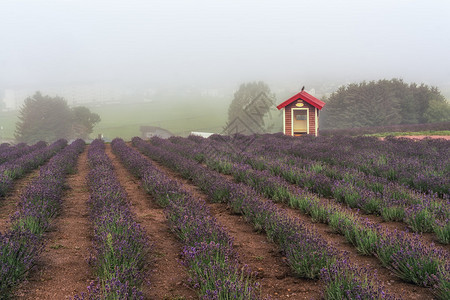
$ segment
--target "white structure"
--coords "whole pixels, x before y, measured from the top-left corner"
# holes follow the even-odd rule
[[[204,137],[202,138],[207,138],[215,133],[199,132],[191,132],[190,135],[194,135]]]
[[[16,96],[14,90],[8,89],[7,88],[4,92],[4,96],[3,101],[5,105],[5,110],[7,111],[14,110],[18,109],[16,100]]]

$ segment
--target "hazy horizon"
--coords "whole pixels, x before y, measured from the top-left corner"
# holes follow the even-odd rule
[[[106,82],[119,85],[168,86],[190,85],[205,86],[235,86],[242,82],[264,80],[270,85],[291,82],[307,85],[317,81],[341,82],[401,78],[406,81],[438,85],[450,83],[450,1],[385,0],[377,1],[289,1],[163,1],[43,0],[3,0],[0,4],[0,35],[3,41],[0,50],[0,89],[18,86],[37,87],[92,82]]]

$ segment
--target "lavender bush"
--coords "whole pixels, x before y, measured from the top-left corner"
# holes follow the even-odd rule
[[[90,190],[90,211],[91,219],[94,225],[94,252],[91,256],[90,262],[95,268],[98,276],[97,285],[93,284],[90,288],[88,294],[81,294],[77,299],[143,299],[141,288],[147,269],[146,259],[152,247],[146,237],[145,233],[133,219],[126,193],[120,184],[116,176],[110,160],[105,153],[105,146],[101,140],[94,140],[88,151],[88,162],[91,168],[87,178]]]
[[[325,283],[324,298],[329,300],[352,299],[396,299],[386,294],[374,279],[370,279],[366,274],[372,273],[368,270],[359,270],[351,266],[346,260],[343,260],[326,268],[322,269],[321,276]]]
[[[311,207],[306,204],[307,201],[315,198],[299,196],[300,200],[296,202],[294,199],[297,195],[293,194],[293,198],[288,196],[288,203],[298,203],[308,213],[313,208],[322,207],[320,212],[326,215],[323,220],[343,235],[362,253],[368,255],[377,255],[385,266],[393,269],[397,275],[406,281],[425,286],[432,286],[436,281],[425,281],[425,278],[437,278],[438,282],[447,275],[438,270],[437,266],[444,264],[448,257],[432,246],[427,246],[417,241],[409,241],[409,247],[400,246],[404,249],[410,249],[409,256],[401,255],[395,251],[396,247],[390,248],[386,245],[395,245],[395,240],[404,241],[399,243],[401,245],[408,244],[408,239],[406,233],[400,232],[397,237],[391,240],[390,233],[382,232],[380,228],[358,218],[331,204],[321,204],[317,201],[313,201]],[[235,178],[240,179],[256,188],[268,196],[274,195],[265,191],[270,184],[263,186],[257,184],[261,179],[268,183],[270,180],[264,178],[260,179],[255,177],[265,177],[270,176],[266,173],[258,173],[259,171],[249,171],[248,167],[242,167],[238,164],[233,164],[237,167],[232,169],[232,174],[238,174]],[[162,141],[158,141],[159,147],[163,147],[167,150],[179,153],[190,150],[185,146],[181,148],[179,144],[175,145]],[[148,149],[151,147],[142,143],[139,139],[134,139],[134,143]],[[435,207],[437,202],[430,201]],[[208,161],[209,157],[205,156],[205,161]],[[250,178],[245,179],[247,173]],[[409,260],[413,257],[414,262]],[[394,252],[397,254],[392,256]],[[429,197],[425,195],[422,197]]]
[[[4,163],[18,158],[24,155],[39,149],[41,149],[47,146],[46,142],[41,141],[33,145],[29,146],[24,143],[20,143],[15,146],[9,147],[3,147],[3,150],[0,150],[0,165]]]
[[[138,138],[133,138],[133,144],[139,149],[150,156],[177,170],[183,167],[185,176],[189,176],[196,184],[201,180],[202,184],[198,185],[206,192],[212,194],[216,187],[228,190],[229,197],[225,199],[233,209],[233,211],[242,213],[254,226],[258,230],[265,232],[269,239],[279,244],[286,257],[289,264],[298,276],[309,278],[319,278],[322,269],[332,266],[338,260],[337,251],[320,238],[317,233],[308,229],[296,219],[289,217],[285,211],[276,207],[271,201],[261,201],[256,193],[244,186],[229,182],[224,183],[223,179],[216,176],[203,176],[202,174],[210,174],[209,170],[193,161],[189,161],[185,156],[181,156],[170,152],[171,148],[162,141],[158,140],[159,147],[153,146],[144,142]],[[221,184],[216,180],[220,180]]]
[[[23,155],[16,159],[3,164],[0,167],[0,197],[5,195],[12,186],[14,180],[21,177],[28,172],[34,169],[43,164],[67,145],[67,141],[62,139],[55,142],[47,147],[43,148],[41,143],[39,147],[33,151],[27,154]]]
[[[136,151],[126,146],[122,140],[116,138],[112,144],[113,150],[130,170],[143,179],[146,190],[166,206],[165,212],[172,229],[183,242],[185,246],[183,251],[184,263],[189,269],[193,286],[199,289],[202,299],[259,299],[259,284],[254,282],[252,274],[249,269],[240,267],[236,254],[233,249],[232,240],[225,231],[210,214],[208,209],[204,202],[195,199],[175,182],[168,179],[149,162]],[[156,178],[160,184],[155,188],[154,182],[145,182]]]
[[[0,261],[1,265],[0,278],[0,293],[1,297],[5,298],[9,297],[12,289],[25,278],[28,272],[35,263],[43,248],[44,237],[43,233],[48,227],[52,218],[57,214],[60,208],[66,174],[72,171],[76,163],[77,158],[84,146],[84,141],[77,140],[53,157],[45,166],[41,168],[39,176],[28,185],[21,197],[19,204],[19,209],[11,218],[12,225],[10,230],[0,236]],[[65,141],[58,141],[50,150],[55,151],[68,143]]]

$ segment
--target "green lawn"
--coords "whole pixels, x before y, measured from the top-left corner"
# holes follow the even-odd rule
[[[86,105],[91,111],[99,114],[101,118],[101,122],[95,126],[94,130],[90,137],[95,138],[100,134],[109,139],[120,137],[129,141],[132,137],[140,135],[139,126],[158,126],[168,130],[177,135],[186,136],[192,131],[199,131],[221,133],[224,126],[227,120],[229,101],[222,102],[217,100],[203,99],[178,99],[174,101],[167,100],[165,101],[157,101],[148,103],[143,102],[128,104],[105,104],[101,106],[90,105]],[[14,112],[0,112],[0,124],[3,128],[0,132],[0,138],[5,140],[10,139],[14,139],[14,133],[17,121],[18,111]]]
[[[14,138],[14,134],[16,126],[16,124],[18,120],[17,115],[18,117],[18,112],[16,111],[14,112],[0,112],[0,140],[13,140]]]
[[[94,129],[92,136],[93,138],[102,133],[105,138],[111,139],[118,137],[128,140],[135,136],[140,136],[139,126],[156,126],[161,127],[170,131],[176,135],[186,136],[192,131],[200,131],[220,133],[227,120],[228,104],[218,103],[204,103],[183,101],[177,103],[169,101],[169,102],[136,103],[134,104],[112,104],[99,107],[89,107],[91,111],[99,114],[102,120]]]

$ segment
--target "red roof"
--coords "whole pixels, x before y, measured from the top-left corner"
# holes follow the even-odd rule
[[[279,110],[290,104],[295,101],[300,99],[303,100],[312,105],[320,110],[322,109],[325,104],[324,102],[316,98],[309,94],[305,91],[301,91],[301,92],[293,96],[279,105],[277,106],[278,110]]]

